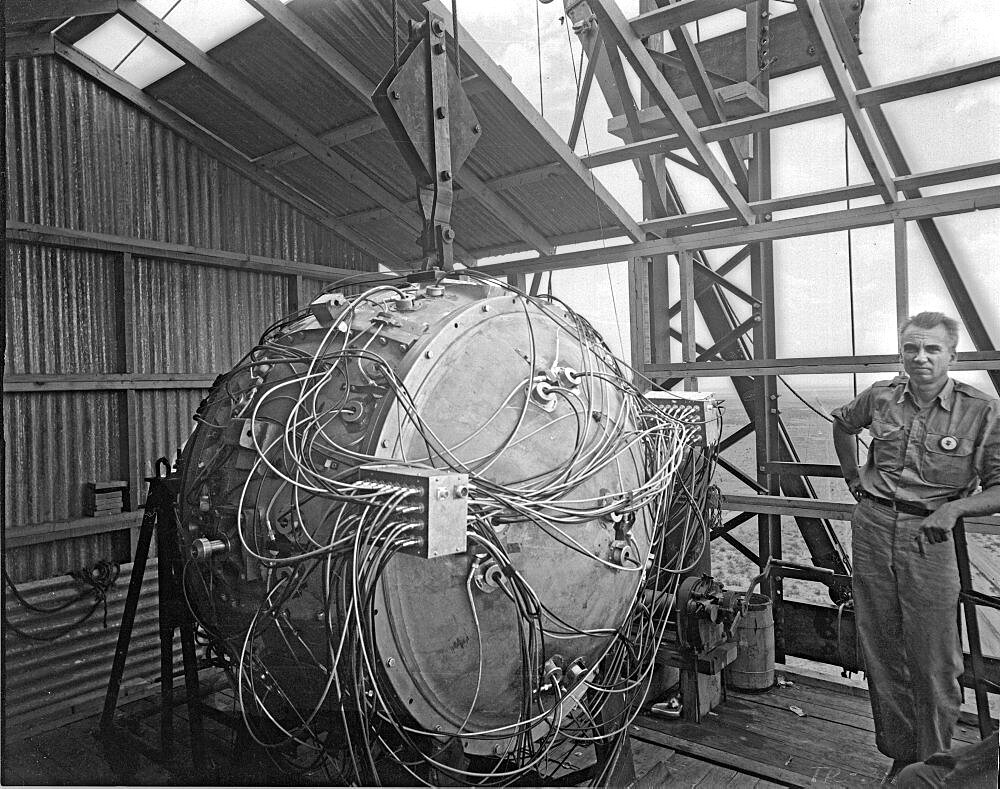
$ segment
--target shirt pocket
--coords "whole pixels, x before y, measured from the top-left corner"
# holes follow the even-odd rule
[[[902,426],[876,418],[868,428],[872,438],[871,450],[874,460],[874,465],[881,471],[891,473],[898,472],[902,466],[905,449],[905,434]]]
[[[975,437],[951,436],[938,433],[926,433],[923,446],[924,450],[920,470],[920,477],[929,484],[962,489],[974,481],[976,477],[974,462]],[[954,447],[949,449],[945,448],[953,443]]]

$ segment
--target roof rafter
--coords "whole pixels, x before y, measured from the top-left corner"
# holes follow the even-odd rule
[[[894,202],[897,198],[892,172],[867,119],[862,113],[855,94],[855,90],[845,69],[841,67],[840,56],[826,17],[817,0],[796,0],[796,6],[802,23],[811,41],[815,42],[821,65],[861,156],[866,165],[884,200]]]
[[[52,35],[48,33],[40,33],[38,34],[21,35],[7,38],[5,44],[5,60],[12,60],[54,54],[54,40]]]
[[[234,170],[364,251],[390,265],[403,263],[396,254],[335,219],[331,209],[302,194],[251,162],[184,117],[73,47],[53,38],[53,48],[55,54],[110,90],[204,150],[222,163]]]
[[[378,116],[372,115],[342,125],[321,133],[318,137],[323,143],[331,147],[339,146],[368,135],[384,127],[382,120]],[[268,168],[274,168],[306,157],[310,154],[299,145],[292,144],[255,158],[254,161]]]
[[[63,20],[73,17],[115,14],[118,9],[118,0],[7,0],[5,12],[5,20],[8,25],[27,25],[56,20]]]
[[[373,113],[317,134],[318,138],[331,147],[339,146],[376,132],[385,126],[379,115]],[[268,167],[275,167],[309,156],[309,153],[297,144],[293,143],[255,158],[254,160]],[[462,83],[467,95],[471,97],[482,91],[484,87],[482,81],[474,75],[463,79]]]
[[[370,80],[290,9],[277,0],[248,0],[270,23],[292,38],[303,47],[333,76],[352,92],[357,99],[370,109],[374,109],[370,98],[376,87],[375,83]],[[492,213],[509,229],[542,254],[550,253],[554,248],[541,232],[516,211],[468,169],[464,168],[455,174],[455,181],[475,195],[478,201]],[[381,118],[371,131],[382,127]]]
[[[757,0],[682,0],[681,2],[644,13],[630,20],[629,24],[638,37],[642,38],[729,10],[742,8]]]
[[[877,205],[854,208],[743,226],[714,228],[707,230],[696,228],[687,233],[670,237],[531,259],[514,260],[479,267],[482,271],[498,274],[519,273],[584,267],[627,261],[633,258],[661,254],[675,254],[683,249],[702,250],[735,247],[739,245],[891,224],[896,220],[909,221],[1000,208],[1000,187],[989,187]]]
[[[465,60],[472,64],[481,77],[495,88],[511,106],[514,111],[520,113],[556,154],[568,173],[575,175],[588,188],[592,189],[600,202],[611,212],[620,226],[631,238],[638,239],[643,236],[638,224],[611,194],[584,166],[572,150],[513,84],[511,80],[467,31],[459,25],[461,46]],[[428,0],[423,6],[445,20],[446,28],[452,29],[454,23],[450,11],[438,0]]]
[[[645,86],[649,91],[652,99],[672,122],[689,150],[705,171],[704,175],[708,178],[727,204],[743,222],[749,224],[755,220],[744,199],[708,146],[701,134],[645,47],[629,25],[624,16],[613,0],[591,0],[590,7],[598,17],[602,33],[609,44],[619,46]]]
[[[997,57],[879,86],[860,88],[855,93],[859,106],[866,108],[965,85],[1000,76],[1000,57]],[[838,114],[840,109],[835,99],[826,99],[703,127],[700,132],[706,141],[713,142],[762,130],[778,128]],[[677,150],[685,146],[679,135],[673,134],[653,138],[640,142],[599,151],[582,158],[587,167],[596,167],[627,160],[635,156]],[[875,126],[875,116],[870,112],[872,119]]]
[[[879,195],[879,188],[872,182],[750,202],[754,214],[763,215],[771,213],[864,198]],[[914,174],[893,179],[897,189],[904,192],[914,189],[1000,175],[1000,158],[988,161]],[[722,208],[660,219],[644,221],[641,226],[649,232],[663,235],[679,228],[724,221],[730,217],[730,213]]]

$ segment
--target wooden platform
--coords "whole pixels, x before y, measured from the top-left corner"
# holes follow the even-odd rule
[[[872,716],[867,691],[853,685],[787,671],[780,674],[787,683],[762,693],[740,693],[728,690],[726,701],[698,725],[641,715],[632,730],[633,742],[646,744],[732,771],[731,786],[754,785],[742,782],[753,777],[785,786],[833,786],[856,787],[878,785],[891,761],[877,751]],[[710,771],[697,781],[688,784],[689,766],[679,764],[676,784],[673,778],[665,785],[711,787],[724,785],[721,773]],[[965,711],[955,731],[955,742],[976,742],[979,738],[974,716]],[[792,710],[793,705],[803,712],[801,716]]]
[[[876,786],[888,766],[888,760],[876,751],[868,694],[861,688],[805,674],[783,672],[787,684],[759,694],[729,692],[726,701],[699,725],[641,715],[631,730],[638,789],[666,787],[747,787],[763,789],[776,786]],[[176,745],[174,755],[160,764],[126,743],[104,744],[96,736],[98,709],[93,717],[4,746],[2,784],[175,785],[198,783],[192,769],[187,741],[187,713],[182,704],[175,711]],[[291,782],[263,760],[253,758],[248,749],[237,746],[234,732],[208,715],[205,720],[206,744],[218,785],[287,785]],[[158,714],[155,697],[129,704],[120,711],[121,725],[145,742],[158,743]],[[956,732],[957,740],[971,743],[979,738],[973,719],[966,713]],[[234,709],[231,690],[208,697],[211,707],[228,713]],[[581,767],[590,762],[592,751],[575,753]],[[789,709],[798,706],[804,717]]]

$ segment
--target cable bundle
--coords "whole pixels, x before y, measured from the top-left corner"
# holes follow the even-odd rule
[[[185,568],[189,602],[217,651],[228,656],[246,722],[254,738],[291,769],[322,770],[329,781],[505,784],[554,776],[579,743],[622,744],[647,688],[668,617],[653,617],[642,595],[673,590],[687,545],[708,543],[704,520],[674,518],[672,528],[684,549],[677,555],[666,538],[673,486],[693,430],[644,397],[590,324],[555,298],[537,299],[468,270],[472,283],[437,283],[423,290],[390,281],[328,299],[271,327],[233,371],[220,378],[196,416],[199,425],[184,453],[180,521],[185,540],[200,535],[227,549]],[[432,560],[413,557],[424,539],[418,488],[374,481],[363,473],[388,462],[402,467],[443,469],[468,475],[467,553]],[[429,594],[456,617],[456,647],[449,652],[420,631],[421,621],[388,623],[411,579],[428,583]],[[512,361],[478,395],[484,416],[474,425],[436,407],[446,387],[476,386],[486,375],[461,353],[496,345]],[[609,610],[608,621],[590,622],[554,579],[538,570],[544,548],[606,596],[593,601]],[[440,683],[448,697],[436,709],[417,670],[430,661],[453,680]],[[512,654],[520,697],[497,705],[498,666]],[[406,629],[415,654],[401,654],[398,627]],[[453,654],[469,672],[439,663]],[[429,606],[428,628],[443,614]],[[455,339],[433,343],[448,330]]]

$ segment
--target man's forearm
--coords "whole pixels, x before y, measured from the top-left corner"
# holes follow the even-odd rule
[[[845,480],[849,483],[859,478],[859,469],[856,454],[855,436],[842,430],[835,422],[833,429],[834,446]]]
[[[1000,485],[997,485],[965,498],[955,500],[947,505],[954,513],[956,517],[970,517],[1000,513]]]

